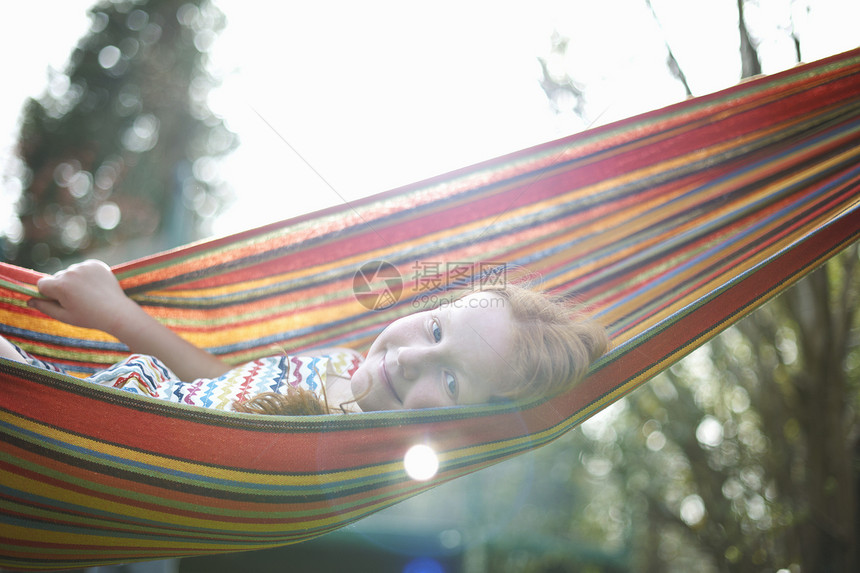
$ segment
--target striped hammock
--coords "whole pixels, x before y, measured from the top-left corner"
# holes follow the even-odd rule
[[[303,417],[267,417],[206,410],[139,397],[7,361],[0,361],[0,567],[40,570],[256,549],[303,541],[326,533],[442,483],[549,442],[652,377],[854,241],[860,231],[860,49],[808,65],[357,202],[227,237],[195,244],[116,267],[122,285],[146,310],[197,344],[235,363],[289,349],[342,344],[364,350],[384,325],[433,299],[435,283],[466,279],[476,289],[519,266],[541,275],[544,288],[580,298],[609,329],[615,346],[581,386],[553,399],[517,406],[507,404],[414,411]],[[126,348],[104,334],[51,321],[25,306],[39,273],[6,265],[0,268],[2,334],[27,350],[82,375],[122,359]],[[439,458],[439,473],[427,481],[412,480],[404,470],[404,453],[415,444],[429,445]],[[355,271],[373,260],[391,264],[383,280],[367,282]]]

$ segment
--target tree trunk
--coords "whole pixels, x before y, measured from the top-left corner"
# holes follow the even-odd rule
[[[760,61],[755,47],[750,36],[745,23],[744,10],[744,0],[737,0],[739,21],[740,51],[742,66],[742,78],[747,78],[762,74]]]
[[[805,490],[808,514],[799,524],[801,563],[805,570],[827,572],[855,572],[857,565],[857,487],[854,466],[857,459],[856,416],[849,398],[851,385],[845,366],[851,349],[850,334],[853,322],[856,293],[853,277],[857,250],[852,248],[846,256],[841,280],[832,280],[827,268],[820,269],[803,281],[784,299],[787,312],[796,321],[802,358],[803,373],[794,381],[801,399],[798,413],[806,443],[806,477]]]

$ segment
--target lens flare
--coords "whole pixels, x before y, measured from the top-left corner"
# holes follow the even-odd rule
[[[417,481],[424,481],[430,479],[437,473],[439,466],[439,460],[433,449],[426,445],[419,444],[411,447],[406,453],[404,457],[404,464],[406,473],[413,479]]]

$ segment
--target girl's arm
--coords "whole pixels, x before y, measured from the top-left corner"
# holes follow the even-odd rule
[[[180,379],[188,381],[198,378],[213,378],[227,372],[231,367],[213,355],[193,345],[157,321],[125,295],[108,266],[100,261],[90,260],[72,266],[52,276],[42,278],[37,283],[40,293],[48,299],[31,299],[28,304],[32,307],[55,319],[77,326],[101,330],[117,338],[128,346],[133,353],[147,354],[160,358]]]

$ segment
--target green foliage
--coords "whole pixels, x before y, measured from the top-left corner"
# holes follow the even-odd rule
[[[221,204],[220,190],[211,177],[212,160],[232,150],[236,137],[207,109],[206,96],[216,80],[206,72],[206,49],[225,22],[221,12],[206,0],[180,0],[118,1],[106,1],[91,9],[92,27],[73,52],[66,72],[52,72],[46,93],[38,100],[30,100],[25,107],[18,152],[24,164],[20,177],[24,191],[18,208],[23,230],[20,242],[5,244],[5,257],[16,264],[49,271],[57,269],[60,259],[75,258],[101,248],[166,233],[168,243],[151,245],[156,250],[195,239],[200,218],[212,215]]]
[[[580,449],[582,464],[571,473],[571,488],[582,491],[583,474],[590,476],[592,492],[584,491],[598,509],[578,516],[584,525],[603,531],[604,539],[618,538],[618,528],[608,516],[620,516],[619,523],[628,523],[633,571],[708,571],[817,570],[848,571],[856,559],[857,434],[860,427],[857,333],[858,259],[856,246],[644,386],[620,404],[582,426],[571,446]]]

